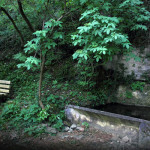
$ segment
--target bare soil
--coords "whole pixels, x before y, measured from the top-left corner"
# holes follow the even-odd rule
[[[139,149],[137,144],[136,143],[126,142],[126,143],[120,140],[113,135],[91,128],[88,129],[82,132],[80,131],[74,131],[70,133],[66,132],[60,132],[55,136],[50,135],[48,134],[44,134],[38,137],[30,137],[26,135],[22,134],[19,134],[15,131],[9,131],[11,132],[5,131],[0,131],[0,150],[128,150],[126,149],[133,150],[137,150]]]

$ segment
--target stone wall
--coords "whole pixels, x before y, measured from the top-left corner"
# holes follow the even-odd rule
[[[127,61],[128,58],[125,56],[114,56],[112,61],[108,62],[104,67],[106,70],[109,69],[116,70],[121,72],[121,67],[119,66],[123,65],[125,69],[124,76],[131,75],[132,73],[132,71],[135,75],[135,79],[138,80],[144,80],[146,79],[142,76],[145,74],[149,77],[150,77],[150,45],[149,45],[143,50],[142,50],[138,48],[136,48],[133,52],[133,54],[139,57],[140,59],[141,57],[141,61],[137,61],[133,58],[131,58],[131,59]]]
[[[148,106],[150,106],[150,85],[148,84],[146,84],[143,89],[143,91],[135,90],[136,91],[130,90],[132,89],[127,86],[123,85],[121,85],[119,86],[117,91],[116,94],[117,99],[116,100],[117,103],[125,104],[130,105]],[[128,92],[131,95],[129,96],[128,97]],[[109,103],[112,101],[108,102],[110,101],[107,102]]]
[[[107,63],[104,67],[106,70],[109,69],[113,70],[118,71],[126,77],[128,75],[132,75],[132,72],[135,76],[135,80],[140,81],[150,80],[150,43],[146,48],[142,50],[139,48],[137,48],[133,51],[134,55],[138,56],[141,60],[139,61],[137,61],[133,58],[127,61],[127,57],[125,56],[118,56],[120,55],[114,56],[112,61]],[[124,104],[135,105],[150,106],[150,85],[146,84],[146,85],[143,91],[137,91],[139,90],[134,91],[129,88],[130,84],[129,86],[120,85],[115,93],[117,98],[116,101],[116,102]],[[128,98],[127,94],[130,93],[131,93],[131,98]],[[122,65],[124,69],[124,72],[121,68]],[[109,99],[108,102],[109,104]]]

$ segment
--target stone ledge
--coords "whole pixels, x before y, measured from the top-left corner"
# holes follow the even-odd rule
[[[80,123],[85,122],[85,121],[89,123],[89,125],[93,127],[112,134],[116,134],[121,137],[123,138],[123,137],[127,136],[134,142],[138,143],[140,148],[147,148],[146,146],[150,147],[150,133],[149,129],[150,125],[150,121],[145,120],[131,117],[126,116],[113,113],[86,108],[72,105],[67,105],[69,106],[66,106],[65,112],[68,119],[73,123]],[[141,125],[143,128],[143,124],[145,128],[141,130]],[[146,143],[148,143],[143,145],[144,142]],[[147,133],[145,137],[145,132]]]
[[[150,121],[145,120],[137,118],[127,116],[123,115],[121,115],[113,113],[102,111],[88,108],[76,106],[74,105],[70,105],[66,106],[66,109],[71,108],[73,108],[78,110],[82,110],[87,112],[91,112],[97,114],[103,115],[116,118],[121,119],[122,119],[135,122],[142,123],[144,122],[150,124]]]

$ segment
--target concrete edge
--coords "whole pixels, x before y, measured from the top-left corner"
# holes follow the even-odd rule
[[[118,114],[108,112],[104,111],[97,110],[83,107],[72,105],[68,105],[67,104],[66,109],[69,108],[73,108],[86,111],[89,112],[93,112],[94,113],[103,115],[116,118],[122,119],[130,121],[132,121],[140,123],[145,123],[150,124],[150,121],[142,119],[132,117]]]

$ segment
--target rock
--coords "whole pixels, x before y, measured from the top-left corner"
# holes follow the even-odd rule
[[[73,129],[70,128],[68,132],[70,133],[73,132]]]
[[[82,139],[84,136],[82,135],[75,135],[72,137],[78,140]]]
[[[37,127],[38,129],[42,129],[45,128],[45,130],[48,126],[48,124],[47,124],[41,123],[43,124],[39,124]]]
[[[137,99],[142,99],[142,96],[140,91],[134,91],[133,93],[132,91],[132,96]]]
[[[48,124],[45,124],[43,123],[39,126],[44,127],[48,127]]]
[[[125,143],[127,143],[129,140],[130,139],[126,136],[122,138],[122,141]]]
[[[68,120],[72,122],[73,122],[73,120],[75,117],[77,121],[78,120],[80,119],[80,113],[79,113],[72,108],[69,108],[67,105],[65,109],[65,114]]]
[[[46,132],[50,133],[55,134],[57,133],[56,129],[51,127],[47,127],[46,130]]]
[[[76,130],[83,132],[84,130],[84,128],[82,127],[77,127]]]
[[[68,132],[70,128],[69,127],[65,127],[64,131],[67,132]]]
[[[119,136],[115,134],[112,135],[112,140],[115,141],[117,141],[119,138]]]
[[[70,128],[72,129],[76,129],[77,127],[77,125],[76,124],[72,124]]]
[[[68,138],[70,136],[68,135],[64,135],[60,137],[61,139]]]
[[[11,132],[10,136],[11,140],[16,139],[18,135],[17,136],[17,132],[13,131],[14,132]]]
[[[65,121],[62,123],[66,126],[71,126],[71,122],[67,121]]]

